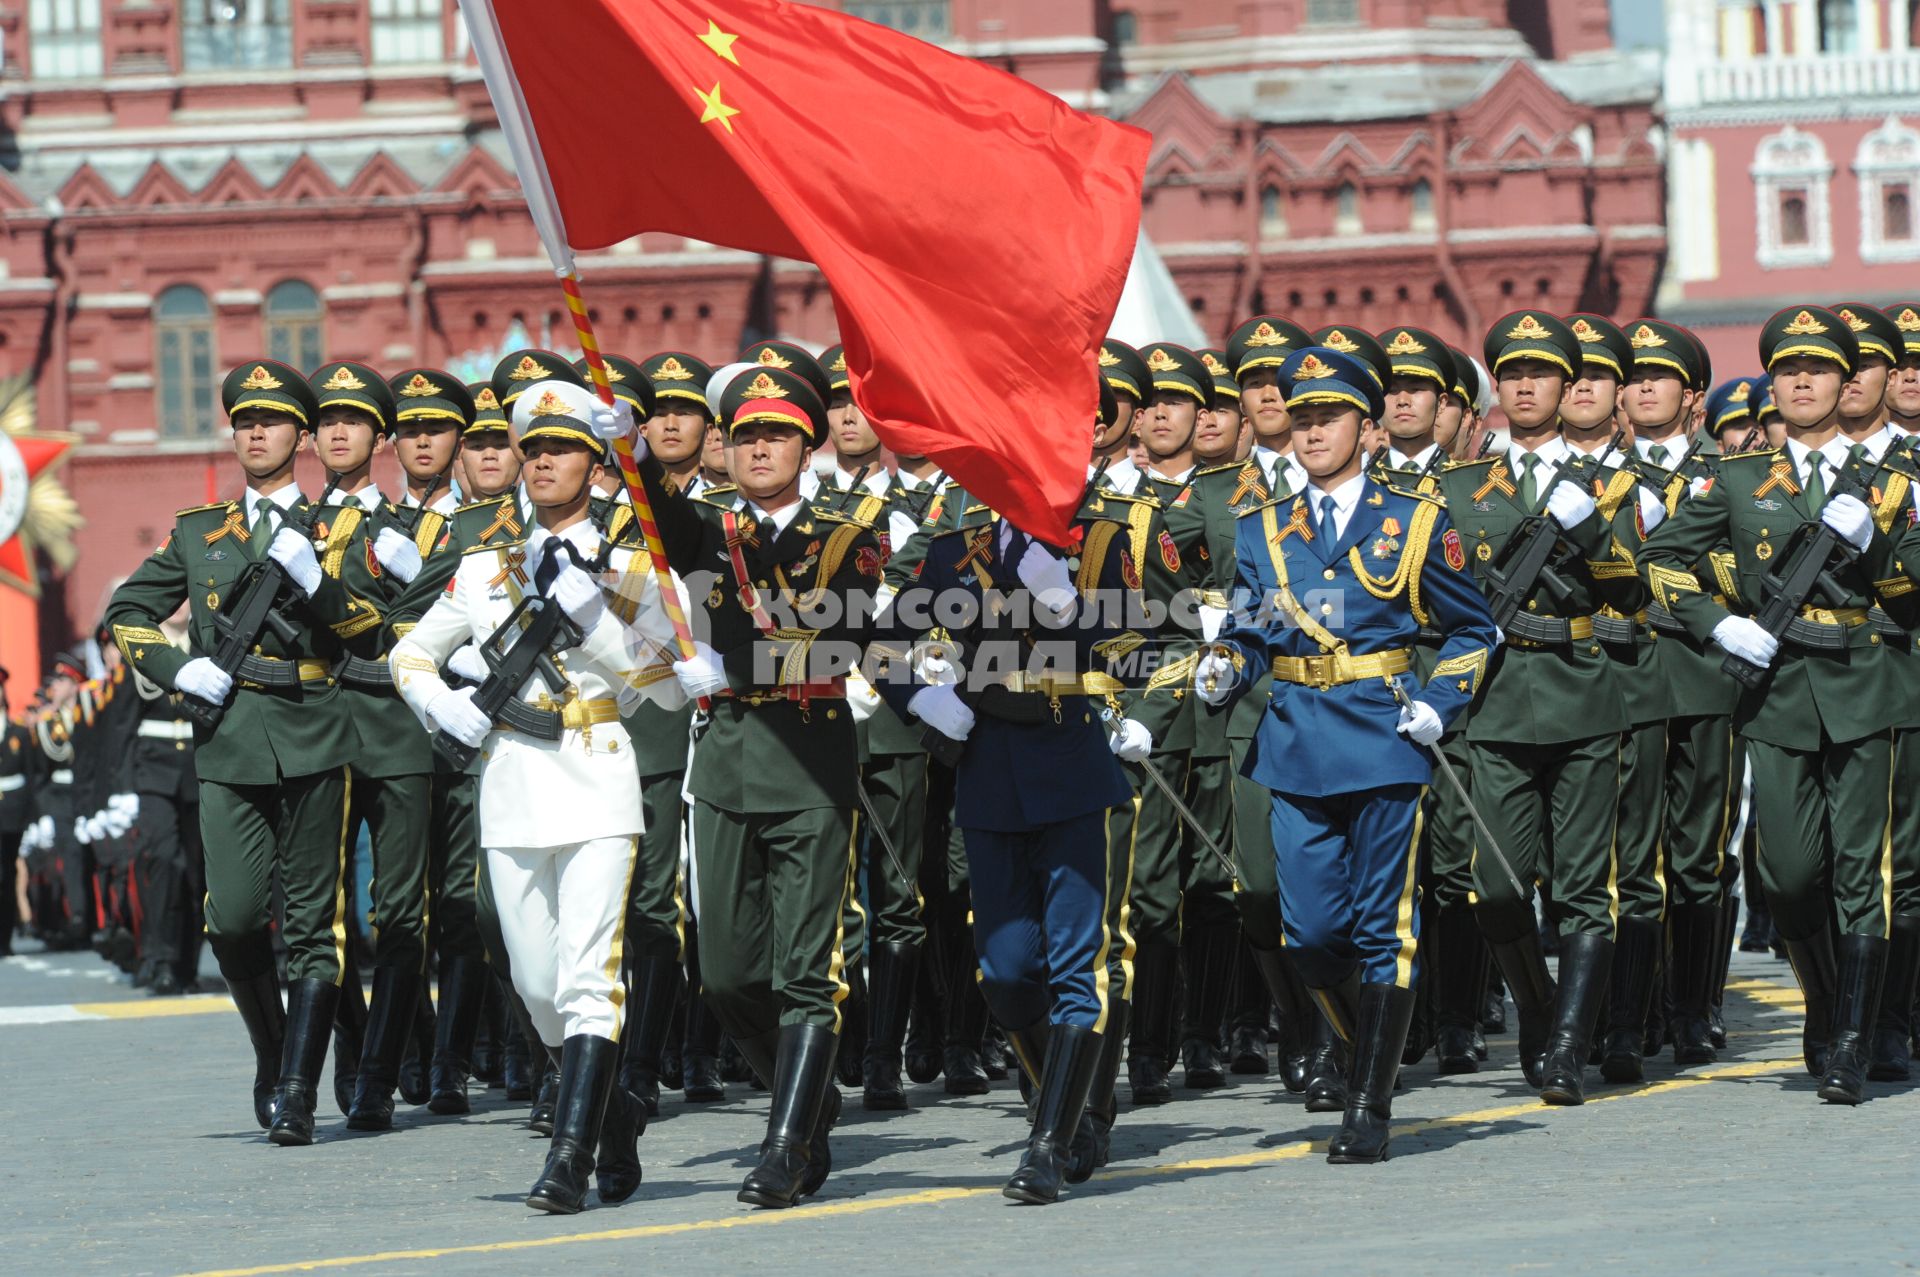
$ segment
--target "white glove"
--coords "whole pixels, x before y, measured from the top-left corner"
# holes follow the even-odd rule
[[[114,811],[124,811],[129,819],[136,819],[140,805],[139,794],[128,792],[112,794],[108,800],[107,809]]]
[[[1216,706],[1226,703],[1238,676],[1230,660],[1216,650],[1209,649],[1202,654],[1195,670],[1194,683],[1196,695],[1208,705]]]
[[[916,652],[913,668],[916,679],[931,686],[958,683],[959,674],[949,657],[949,648],[937,643],[929,643],[921,646]]]
[[[847,675],[846,686],[850,712],[856,724],[870,719],[883,703],[879,693],[867,679],[856,670]]]
[[[1755,621],[1747,617],[1730,616],[1716,625],[1711,636],[1726,652],[1762,669],[1771,664],[1778,650],[1778,640]]]
[[[1595,513],[1597,508],[1594,499],[1582,485],[1574,481],[1564,479],[1556,484],[1548,496],[1547,509],[1549,514],[1562,529],[1570,530],[1578,526]]]
[[[474,689],[449,689],[438,692],[426,706],[427,724],[430,730],[441,730],[468,747],[479,747],[492,729],[491,721],[473,703]]]
[[[175,690],[214,705],[223,705],[233,686],[233,678],[206,657],[198,657],[191,660],[181,667],[175,677]]]
[[[35,823],[33,828],[37,836],[36,840],[38,848],[42,850],[49,849],[54,845],[55,830],[53,818],[49,815],[42,815]]]
[[[953,740],[964,741],[970,733],[975,723],[975,713],[961,698],[955,686],[949,684],[923,688],[916,692],[908,703],[910,712],[931,727]]]
[[[1122,762],[1138,763],[1145,761],[1150,755],[1154,741],[1150,729],[1136,720],[1123,718],[1116,720],[1107,740],[1111,751]]]
[[[592,432],[601,441],[610,442],[633,435],[635,431],[635,422],[631,406],[626,401],[616,398],[612,405],[597,401],[591,407],[589,425]],[[644,454],[644,443],[636,439],[634,447],[636,458]]]
[[[1444,733],[1445,727],[1437,712],[1431,705],[1423,701],[1414,700],[1411,704],[1401,706],[1397,730],[1419,745],[1430,746],[1436,743]]]
[[[1821,521],[1843,540],[1858,550],[1866,551],[1871,541],[1874,528],[1871,511],[1866,504],[1853,496],[1845,493],[1829,497],[1821,513]]]
[[[291,579],[306,596],[312,597],[321,585],[322,571],[312,543],[304,532],[290,527],[282,527],[275,535],[269,549],[269,556],[283,567]]]
[[[605,597],[593,576],[569,560],[555,576],[547,596],[561,607],[582,631],[591,631],[605,612]]]
[[[1030,539],[1015,572],[1023,586],[1061,623],[1070,620],[1077,610],[1078,598],[1066,561],[1048,547]]]
[[[384,569],[404,584],[410,584],[421,570],[422,557],[414,542],[396,528],[384,527],[377,534],[374,545],[375,556]]]
[[[80,817],[75,819],[73,830],[73,835],[76,841],[83,845],[89,845],[93,840],[92,817]]]
[[[1641,528],[1644,533],[1650,533],[1664,521],[1667,516],[1665,504],[1660,495],[1648,487],[1641,485],[1638,490],[1638,507]]]
[[[673,670],[688,698],[695,700],[709,697],[729,686],[721,656],[707,643],[695,641],[693,656],[673,662]]]
[[[1203,640],[1211,642],[1217,638],[1229,615],[1228,609],[1201,604],[1196,607]]]
[[[44,848],[39,822],[35,821],[29,824],[23,832],[18,852],[19,856],[28,856]]]
[[[97,814],[92,821],[99,838],[122,838],[131,830],[133,823],[131,815],[123,810],[110,808]]]
[[[446,670],[472,683],[483,683],[490,674],[490,669],[476,644],[468,643],[455,650],[447,660]]]

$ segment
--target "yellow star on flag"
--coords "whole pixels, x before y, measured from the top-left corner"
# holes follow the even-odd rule
[[[740,36],[723,32],[716,22],[710,19],[708,32],[697,37],[718,56],[737,66],[741,65],[731,47]]]
[[[699,123],[705,124],[719,121],[730,135],[733,131],[731,118],[741,113],[739,109],[728,106],[721,100],[721,85],[717,82],[710,92],[695,91],[702,103],[703,111]]]

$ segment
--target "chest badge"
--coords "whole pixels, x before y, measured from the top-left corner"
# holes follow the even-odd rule
[[[1784,508],[1782,502],[1769,498],[1756,498],[1753,503],[1755,508],[1762,511],[1772,513],[1780,511]]]
[[[1759,540],[1754,547],[1754,556],[1763,562],[1772,558],[1773,548],[1768,540]]]
[[[225,560],[228,556],[226,550],[217,548],[206,551],[204,555],[205,560],[211,562],[220,562]]]
[[[1373,542],[1371,549],[1373,557],[1377,559],[1388,559],[1398,552],[1400,543],[1398,539],[1389,535],[1382,535]]]
[[[220,598],[217,592],[209,592],[206,598],[206,606],[211,611],[217,612],[220,606]]]
[[[1493,552],[1491,546],[1485,542],[1481,542],[1476,546],[1475,555],[1478,560],[1483,562],[1490,561],[1493,556]]]

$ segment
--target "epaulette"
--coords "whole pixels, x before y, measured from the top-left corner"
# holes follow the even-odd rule
[[[175,515],[176,519],[207,511],[228,509],[237,507],[238,502],[231,499],[188,508],[177,511]]]
[[[1125,523],[1129,522],[1123,510],[1116,511],[1107,509],[1105,501],[1096,496],[1088,499],[1075,514],[1075,519],[1092,521]]]
[[[1450,461],[1442,467],[1442,472],[1448,472],[1478,465],[1489,464],[1503,459],[1502,454],[1490,454],[1481,457],[1455,460]]]
[[[738,490],[736,485],[728,484],[724,485],[711,485],[689,499],[719,508],[730,510],[733,506],[730,498],[737,495]],[[723,502],[722,497],[729,499]]]
[[[1382,486],[1396,495],[1419,501],[1423,501],[1445,509],[1446,501],[1437,493],[1424,493],[1385,482]]]
[[[1732,453],[1723,453],[1718,456],[1717,460],[1722,462],[1775,456],[1783,454],[1783,450],[1774,448],[1768,447],[1744,452]]]
[[[1197,468],[1193,473],[1193,478],[1229,471],[1237,472],[1246,463],[1234,460]]]
[[[845,524],[871,531],[872,525],[851,513],[815,506],[811,513],[817,518],[825,521]]]
[[[1118,501],[1155,506],[1159,504],[1157,498],[1150,495],[1124,493],[1097,488],[1090,496],[1089,500],[1098,499],[1108,501]],[[974,509],[970,508],[968,513],[972,513]]]
[[[1271,497],[1264,501],[1249,506],[1239,511],[1235,517],[1243,519],[1267,509],[1290,504],[1299,498],[1299,494],[1292,494],[1284,497]]]

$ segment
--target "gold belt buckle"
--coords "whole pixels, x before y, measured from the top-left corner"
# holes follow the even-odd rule
[[[1335,658],[1323,655],[1305,658],[1306,665],[1305,669],[1310,685],[1321,691],[1329,690],[1333,684],[1335,673]]]

